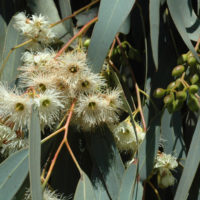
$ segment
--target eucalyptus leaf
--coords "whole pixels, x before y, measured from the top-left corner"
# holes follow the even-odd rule
[[[72,14],[70,0],[59,0],[59,6],[61,13],[61,17],[64,18],[71,15]],[[73,35],[73,24],[71,19],[69,19],[63,22],[63,23],[68,33],[71,33],[69,34]]]
[[[74,200],[96,200],[94,192],[93,187],[89,179],[85,173],[83,171],[83,173],[78,183],[74,197]]]
[[[48,0],[48,4],[46,1],[47,0],[37,0],[33,1],[31,0],[27,0],[27,3],[33,13],[40,14],[41,14],[47,17],[50,22],[50,23],[54,23],[61,20],[59,16],[58,11],[55,4],[53,0]],[[69,40],[70,38],[70,34],[68,34],[68,32],[65,26],[61,23],[52,28],[54,29],[53,30],[56,34],[59,39],[60,37],[62,41],[65,42]]]
[[[131,10],[135,2],[135,0],[122,0],[124,1],[116,0],[102,0],[100,3],[99,13],[98,17],[98,21],[95,25],[92,35],[91,40],[88,51],[88,58],[91,63],[92,70],[97,73],[100,72],[102,65],[107,54],[109,48],[115,36],[124,22]]]
[[[176,26],[178,31],[186,45],[190,50],[199,62],[200,62],[200,61],[199,57],[194,48],[190,40],[189,35],[186,30],[185,27],[183,17],[185,13],[184,14],[184,10],[180,10],[180,4],[183,2],[181,1],[167,0],[167,5],[168,5],[171,16]]]
[[[179,5],[178,8],[181,12],[183,19],[185,27],[186,30],[190,39],[194,41],[198,41],[200,34],[200,20],[196,15],[192,7],[192,3],[191,0],[176,0],[176,5]]]
[[[14,83],[18,73],[17,68],[20,66],[21,62],[21,58],[23,50],[24,52],[24,47],[22,47],[18,48],[13,51],[5,65],[5,66],[2,65],[4,60],[5,60],[9,53],[11,49],[17,45],[18,45],[24,41],[20,35],[18,31],[15,30],[13,26],[14,22],[14,19],[12,18],[8,26],[6,31],[5,40],[2,52],[1,69],[0,67],[1,75],[1,81],[7,81],[9,85]]]
[[[143,198],[143,190],[144,190],[141,182],[137,182],[134,192],[134,195],[132,200],[142,200]]]
[[[33,104],[32,108],[30,124],[29,133],[29,170],[30,182],[30,186],[32,198],[34,200],[42,200],[42,192],[41,185],[40,172],[41,168],[40,164],[41,158],[41,143],[40,145],[41,138],[40,123],[38,110],[36,106],[34,105]]]
[[[119,32],[124,34],[128,34],[130,31],[131,18],[130,14],[129,14],[122,25],[120,26],[119,31]]]
[[[7,26],[6,23],[3,18],[1,14],[0,16],[0,28],[1,26],[0,31],[0,60],[2,60],[2,55],[5,39]]]
[[[132,163],[124,173],[121,183],[121,185],[118,196],[118,200],[132,200],[133,198],[135,182],[137,171],[137,166],[133,164]]]
[[[29,150],[25,149],[17,152],[8,157],[5,161],[0,164],[0,196],[2,200],[11,200],[17,192],[20,187],[25,179],[28,173],[28,151]]]
[[[181,178],[178,185],[175,196],[174,200],[186,200],[188,196],[191,185],[195,176],[195,174],[200,162],[200,158],[199,154],[200,150],[200,116],[199,114],[198,120],[194,134],[192,138],[192,139],[187,157]]]
[[[185,160],[186,158],[186,151],[185,144],[183,138],[182,128],[181,113],[180,112],[176,112],[170,115],[166,108],[165,110],[162,117],[161,124],[161,135],[164,145],[164,152],[168,154],[175,153],[175,154],[177,157]]]
[[[115,144],[112,136],[111,133],[108,128],[104,127],[102,131],[102,129],[97,129],[95,130],[95,134],[91,134],[89,149],[92,159],[97,165],[104,183],[108,192],[112,199],[117,199],[118,192],[120,188],[121,180],[122,176],[124,172],[124,166],[121,160],[119,153]]]
[[[148,126],[147,132],[144,140],[140,146],[138,152],[139,168],[139,172],[141,180],[146,180],[152,171],[154,166],[154,161],[158,151],[160,136],[160,130],[161,132],[160,123],[161,125],[160,120],[161,115],[159,113]]]
[[[160,25],[159,27],[160,17],[160,0],[150,0],[149,4],[149,8],[150,16],[149,15],[150,21],[150,29],[151,35],[150,33],[153,57],[156,69],[158,69],[158,55],[159,43],[158,45],[159,39],[159,31]]]

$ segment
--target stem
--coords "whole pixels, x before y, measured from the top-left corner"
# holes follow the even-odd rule
[[[70,39],[60,50],[54,58],[56,60],[69,46],[73,41],[83,33],[85,29],[86,29],[98,20],[98,17],[96,17],[94,18],[82,27],[79,32]]]
[[[31,40],[28,40],[12,48],[11,49],[8,54],[6,58],[4,60],[2,65],[0,69],[0,77],[2,73],[8,60],[10,56],[14,50],[23,46],[33,41],[33,39],[29,39]]]
[[[72,14],[64,18],[63,19],[56,22],[50,25],[50,29],[51,28],[57,25],[58,24],[59,24],[69,19],[74,17],[81,12],[89,8],[93,5],[99,2],[101,0],[96,0],[92,2],[87,5],[76,11]]]
[[[118,36],[114,37],[116,38],[117,42],[119,45],[122,51],[123,56],[126,58],[126,63],[127,61],[128,66],[130,69],[131,73],[134,83],[137,96],[138,106],[138,107],[140,111],[141,118],[143,126],[143,129],[146,133],[146,123],[144,117],[143,111],[142,109],[140,96],[139,91],[139,87],[136,81],[135,76],[133,72],[129,62],[128,63],[127,56],[125,54],[124,50],[121,44],[121,42]]]
[[[41,144],[45,143],[45,142],[53,137],[59,133],[65,130],[65,127],[63,127],[58,130],[54,132],[48,136],[44,138],[41,142]]]
[[[150,181],[147,181],[147,182],[151,187],[156,195],[158,200],[161,200],[161,198],[158,191]]]

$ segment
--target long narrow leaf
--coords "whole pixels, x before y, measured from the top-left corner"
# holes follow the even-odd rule
[[[11,200],[14,196],[22,184],[28,173],[28,150],[26,149],[24,149],[13,154],[4,161],[0,166],[0,199],[5,200]]]
[[[88,51],[88,57],[91,62],[92,67],[93,71],[98,73],[101,69],[103,63],[109,48],[116,34],[127,17],[132,8],[134,3],[135,3],[135,0],[122,0],[124,1],[116,0],[102,0],[100,4],[99,14],[98,17],[98,21],[95,26],[92,34],[91,41]]]
[[[150,30],[151,34],[150,34],[153,57],[156,69],[158,69],[158,53],[159,45],[158,47],[159,35],[159,31],[160,13],[160,0],[150,0],[149,4],[149,8],[150,16],[149,15],[150,21]]]
[[[0,28],[1,26],[0,31],[0,58],[2,61],[2,55],[5,39],[7,26],[2,16],[0,14]]]
[[[186,200],[188,196],[189,190],[193,181],[196,171],[199,165],[200,159],[199,153],[200,151],[200,117],[198,117],[198,122],[194,133],[188,154],[185,164],[183,172],[180,180],[178,186],[174,200]]]
[[[29,168],[30,182],[30,186],[32,198],[34,200],[42,200],[42,194],[40,177],[40,173],[41,167],[40,168],[41,152],[41,146],[40,142],[41,138],[40,124],[38,111],[36,107],[34,106],[32,106],[32,111],[30,124],[29,137]]]

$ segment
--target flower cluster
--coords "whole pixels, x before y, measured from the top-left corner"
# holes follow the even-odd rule
[[[33,40],[31,44],[31,48],[36,48],[40,47],[39,43],[44,44],[42,45],[47,45],[51,43],[55,40],[55,34],[50,28],[50,24],[46,18],[40,14],[39,16],[33,15],[30,18],[26,17],[25,13],[21,12],[14,16],[15,23],[14,26],[25,38]]]
[[[175,179],[170,170],[174,170],[178,165],[178,164],[175,157],[169,154],[162,153],[158,153],[155,163],[154,168],[157,173],[157,178],[159,187],[164,188],[166,188],[170,186],[174,185],[175,181]]]

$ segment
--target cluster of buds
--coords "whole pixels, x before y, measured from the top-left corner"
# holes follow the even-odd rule
[[[157,173],[157,178],[158,186],[161,188],[166,188],[170,186],[173,186],[175,182],[175,179],[171,171],[172,170],[174,170],[178,165],[178,164],[175,157],[169,154],[161,153],[159,152],[157,155],[154,167],[154,172]]]
[[[200,81],[199,77],[200,75],[200,65],[197,61],[196,59],[191,52],[187,52],[189,53],[183,54],[179,57],[177,63],[179,64],[172,71],[172,75],[176,80],[172,82],[168,85],[166,89],[161,88],[157,88],[154,93],[154,97],[159,98],[160,98],[164,97],[163,101],[169,112],[170,113],[174,112],[182,108],[183,105],[185,101],[186,101],[188,108],[192,111],[198,111],[200,107],[200,99],[197,93],[199,91]]]

